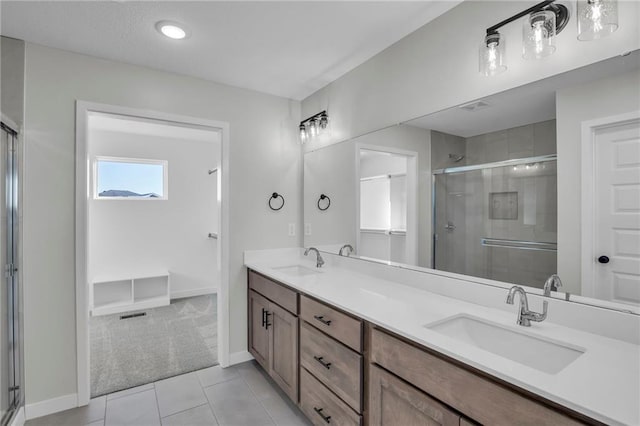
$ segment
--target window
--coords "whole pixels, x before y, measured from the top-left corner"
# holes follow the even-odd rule
[[[168,198],[167,183],[167,161],[161,160],[133,159],[105,157],[98,157],[95,161],[94,175],[95,179],[94,199],[142,199],[155,200]]]

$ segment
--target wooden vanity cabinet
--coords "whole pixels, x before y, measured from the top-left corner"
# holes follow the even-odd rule
[[[249,291],[248,302],[249,324],[249,351],[257,361],[273,379],[294,402],[298,402],[298,346],[299,334],[297,312],[297,293],[254,272],[249,270]],[[281,304],[289,307],[292,311],[285,309]]]
[[[488,425],[555,425],[601,424],[594,420],[392,333],[249,270],[248,312],[249,316],[249,351],[264,369],[301,409],[314,425],[362,426],[429,425],[459,426]]]

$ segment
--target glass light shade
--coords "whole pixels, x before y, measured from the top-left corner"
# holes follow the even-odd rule
[[[307,134],[305,125],[303,124],[302,123],[299,127],[300,136],[300,140],[302,143],[306,142],[307,138]]]
[[[547,10],[545,11],[540,11],[530,14],[524,22],[523,29],[523,58],[528,59],[539,59],[550,55],[555,52],[556,48],[555,44],[556,26],[556,14],[552,11]]]
[[[507,67],[505,64],[505,39],[503,35],[499,33],[493,33],[486,36],[484,41],[481,45],[479,51],[479,69],[480,73],[486,76],[493,76],[506,71]]]
[[[618,27],[618,9],[616,0],[578,0],[577,9],[578,35],[578,40],[587,41],[598,39],[606,36],[616,31]]]
[[[316,137],[318,134],[318,127],[317,123],[315,119],[314,119],[309,122],[308,129],[309,137],[312,138]]]

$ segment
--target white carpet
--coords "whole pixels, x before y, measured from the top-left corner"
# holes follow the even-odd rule
[[[90,317],[91,398],[152,382],[165,378],[212,366],[217,364],[217,309],[216,295],[207,295],[175,300],[168,306],[145,310],[146,316],[120,320],[120,315],[127,315],[132,313]]]

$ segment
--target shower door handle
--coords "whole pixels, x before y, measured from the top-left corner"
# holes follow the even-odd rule
[[[451,231],[455,230],[456,227],[455,226],[450,220],[444,227],[445,230]]]

